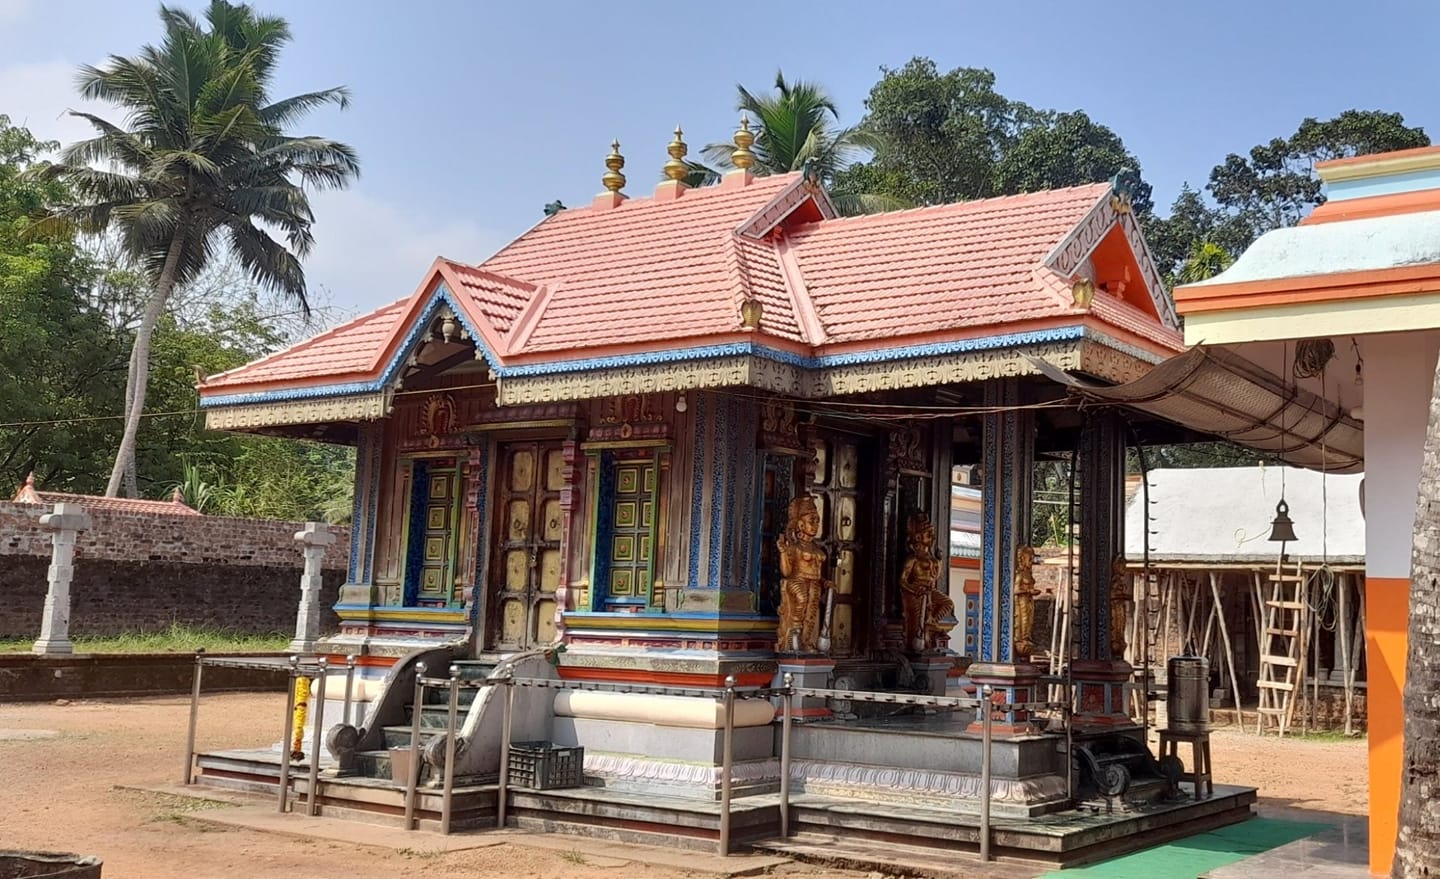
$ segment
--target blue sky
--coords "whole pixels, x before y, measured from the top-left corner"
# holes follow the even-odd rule
[[[306,266],[311,279],[344,311],[360,311],[409,294],[435,254],[477,263],[539,219],[546,201],[582,205],[596,192],[611,138],[621,139],[631,194],[645,194],[658,178],[672,127],[681,122],[693,147],[728,137],[735,127],[734,86],[766,89],[777,70],[823,83],[837,100],[845,123],[857,122],[881,66],[898,67],[914,55],[930,56],[944,69],[971,65],[995,70],[1001,93],[1047,109],[1083,109],[1115,130],[1138,157],[1163,209],[1186,180],[1200,186],[1225,155],[1292,132],[1304,116],[1328,117],[1350,107],[1397,110],[1440,140],[1440,5],[1426,0],[1189,2],[852,2],[737,4],[666,2],[489,2],[457,0],[258,0],[260,8],[289,18],[296,40],[281,67],[281,94],[346,83],[355,95],[350,110],[314,115],[308,129],[353,143],[362,156],[363,176],[353,190],[316,199],[318,247]],[[87,132],[63,111],[79,105],[72,86],[74,68],[158,39],[157,3],[141,0],[0,0],[0,110],[44,136],[69,141]]]

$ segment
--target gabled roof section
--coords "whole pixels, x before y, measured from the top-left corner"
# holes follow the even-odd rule
[[[1109,185],[1098,185],[817,222],[795,230],[788,236],[809,297],[831,343],[875,342],[897,337],[959,331],[1013,323],[1082,315],[1084,310],[1073,307],[1067,284],[1062,292],[1035,279],[1048,254],[1109,194]]]
[[[477,267],[440,258],[411,296],[277,354],[201,383],[202,404],[219,407],[370,394],[365,413],[383,411],[408,355],[436,333],[472,342],[500,381],[720,357],[757,355],[802,370],[822,370],[838,364],[903,362],[910,359],[1092,337],[1150,363],[1181,346],[1135,222],[1107,183],[852,218],[837,218],[825,192],[801,174],[758,177],[736,172],[714,187],[669,189],[664,197],[604,200],[551,215]],[[1079,280],[1094,280],[1097,290],[1091,307],[1076,303],[1074,288]],[[762,306],[757,329],[740,325],[749,302]]]
[[[762,210],[781,204],[787,214],[815,195],[800,174],[753,178],[747,185],[723,184],[685,191],[678,199],[630,199],[613,208],[586,207],[558,212],[481,264],[478,268],[552,288],[550,298],[528,334],[521,356],[551,354],[582,348],[643,345],[740,331],[737,302],[744,297],[749,260],[762,275],[773,274],[767,257],[755,248],[738,255],[734,239]],[[784,334],[783,319],[775,324]]]

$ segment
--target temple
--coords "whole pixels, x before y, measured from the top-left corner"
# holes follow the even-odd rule
[[[1232,438],[1267,449],[1266,419],[1287,411],[1285,381],[1239,358],[1201,361],[1185,350],[1173,302],[1159,279],[1130,206],[1128,180],[860,217],[839,217],[820,183],[802,174],[753,174],[752,133],[740,129],[731,170],[716,186],[686,187],[678,130],[664,180],[646,197],[626,197],[618,144],[606,160],[605,191],[584,208],[559,209],[479,265],[437,258],[409,296],[280,353],[202,381],[199,390],[210,427],[353,444],[358,464],[349,574],[336,606],[342,627],[318,649],[335,658],[357,653],[372,679],[358,751],[381,753],[421,659],[492,666],[503,657],[534,657],[530,672],[579,681],[703,687],[772,685],[786,672],[817,687],[945,695],[989,685],[1005,705],[1040,700],[1056,689],[1075,708],[1056,726],[1017,709],[996,716],[996,800],[1017,819],[1062,812],[1096,796],[1161,828],[1168,822],[1239,820],[1254,790],[1229,787],[1171,809],[1175,778],[1154,778],[1140,720],[1150,665],[1124,556],[1124,480],[1128,447],[1206,438],[1240,420]],[[913,804],[972,816],[979,774],[977,714],[921,713],[885,718],[863,705],[818,700],[799,708],[796,784],[816,797]],[[666,696],[534,691],[520,709],[528,736],[586,747],[585,778],[614,799],[645,793],[651,830],[690,834],[652,799],[715,798],[718,725]],[[1078,586],[1063,680],[1042,677],[1034,609],[1032,479],[1038,460],[1072,461],[1078,484]],[[755,792],[772,791],[777,771],[773,705],[762,700],[737,719],[736,771]],[[1319,436],[1293,420],[1275,454],[1305,467],[1353,466],[1359,434]],[[465,771],[478,780],[495,771],[497,706],[482,694],[466,711]],[[214,755],[201,768],[215,778],[264,775]],[[382,761],[342,760],[333,785]],[[556,799],[514,813],[558,821]],[[897,833],[927,834],[913,815]],[[1248,405],[1215,397],[1236,387]],[[878,780],[876,767],[907,771]]]

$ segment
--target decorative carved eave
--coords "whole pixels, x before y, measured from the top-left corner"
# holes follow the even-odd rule
[[[214,407],[206,410],[206,428],[216,430],[245,430],[274,426],[319,424],[335,422],[375,420],[386,417],[392,405],[392,394],[388,391],[354,395]]]
[[[529,404],[710,388],[751,387],[801,399],[982,381],[999,377],[1041,374],[1031,358],[1039,357],[1062,368],[1120,383],[1144,375],[1161,356],[1081,328],[1067,328],[988,349],[975,345],[929,346],[901,359],[867,361],[864,357],[835,357],[818,364],[753,347],[716,353],[709,357],[551,374],[502,377],[497,384],[497,402],[500,407]]]

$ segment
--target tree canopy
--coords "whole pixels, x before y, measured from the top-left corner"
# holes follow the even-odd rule
[[[127,420],[106,494],[117,495],[124,474],[133,468],[133,450],[146,398],[151,339],[172,290],[197,279],[219,251],[226,250],[254,282],[288,296],[305,308],[306,283],[300,260],[313,244],[308,190],[345,187],[358,172],[358,159],[350,146],[317,136],[291,137],[285,130],[317,107],[348,104],[348,93],[342,86],[277,100],[271,96],[279,55],[292,36],[284,19],[259,14],[247,5],[211,0],[202,23],[185,10],[160,6],[164,38],[133,57],[111,56],[106,65],[81,67],[79,82],[82,97],[114,104],[126,112],[125,127],[90,113],[74,113],[95,127],[96,137],[69,145],[46,176],[67,183],[73,200],[54,207],[53,216],[89,232],[111,232],[147,279],[151,292],[134,337],[126,396]],[[271,237],[272,228],[284,236],[283,244]]]
[[[1039,109],[1000,94],[991,70],[960,67],[942,74],[933,60],[917,56],[898,69],[884,68],[865,103],[867,114],[859,126],[880,144],[872,160],[852,165],[837,176],[835,190],[842,194],[861,188],[923,206],[1104,181],[1126,168],[1140,172],[1140,164],[1114,132],[1082,111],[1060,112]],[[1143,214],[1150,208],[1150,185],[1142,184],[1134,199],[1135,209]]]

